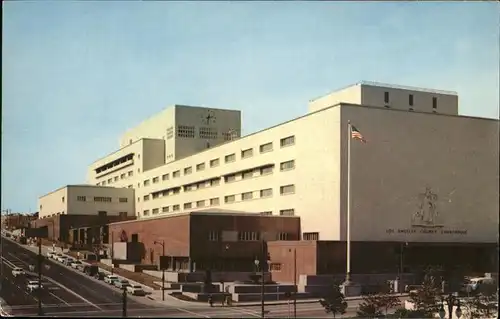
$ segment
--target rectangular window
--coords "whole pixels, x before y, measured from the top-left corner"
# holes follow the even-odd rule
[[[192,203],[184,203],[183,208],[186,209],[191,209],[192,207]]]
[[[267,197],[271,197],[273,193],[273,189],[271,188],[266,189],[260,190],[260,197],[263,198]]]
[[[143,184],[145,185],[143,186],[147,186],[150,185],[150,180],[144,180]]]
[[[152,193],[152,199],[156,199],[159,198],[159,194],[161,193],[157,192],[156,193]]]
[[[253,148],[249,148],[251,149],[248,149],[241,151],[241,158],[243,159],[248,158],[253,156]]]
[[[238,232],[238,240],[241,241],[256,241],[260,240],[260,234],[259,232],[241,231],[243,232]]]
[[[178,171],[174,171],[172,174],[173,178],[177,178],[180,177],[180,170],[176,170]]]
[[[159,208],[155,208],[152,210],[152,214],[155,215],[159,213]]]
[[[110,202],[112,201],[111,198],[112,197],[94,197],[94,201],[97,202]]]
[[[219,232],[217,231],[210,231],[208,237],[209,241],[219,241]]]
[[[236,158],[234,153],[232,154],[226,155],[225,158],[225,163],[227,163],[234,162]]]
[[[270,272],[281,272],[282,266],[282,264],[280,263],[271,263],[269,268]]]
[[[219,205],[219,198],[213,198],[211,199],[210,200],[210,204],[211,206],[215,206]]]
[[[205,205],[205,200],[199,200],[201,201],[197,201],[196,204],[197,207],[204,207]]]
[[[386,104],[390,103],[389,96],[389,92],[384,92],[384,103]]]
[[[305,232],[307,233],[303,233],[303,240],[311,240],[318,241],[319,239],[319,233],[317,232]]]
[[[260,215],[265,216],[272,216],[272,211],[263,211],[265,212],[261,212]]]
[[[199,171],[203,171],[205,168],[205,163],[201,163],[196,165],[196,170]]]
[[[116,175],[114,178],[114,181],[118,181],[119,179],[118,175],[117,177]]]
[[[86,196],[77,196],[77,201],[86,201]]]
[[[271,174],[273,171],[273,166],[266,166],[261,168],[260,169],[260,175],[264,175]]]
[[[129,178],[131,176],[133,176],[133,171],[129,171],[128,174]]]
[[[180,209],[180,205],[176,204],[177,205],[173,205],[172,210],[175,211],[179,211]]]
[[[280,216],[294,216],[295,214],[295,213],[294,209],[283,209],[285,210],[280,210]]]
[[[438,98],[434,97],[432,99],[432,107],[433,109],[437,109],[437,99]]]
[[[144,210],[143,212],[143,216],[148,216],[150,212],[149,210]]]
[[[244,192],[246,193],[242,193],[242,200],[249,200],[253,199],[253,192]]]
[[[173,194],[176,195],[174,194],[179,194],[180,193],[180,189],[182,188],[178,187],[173,189]]]
[[[169,174],[166,174],[162,175],[162,181],[165,181],[169,179]]]
[[[192,173],[192,167],[186,167],[188,168],[184,168],[184,175],[188,175]]]
[[[98,214],[98,216],[102,218],[102,217],[106,217],[107,216],[107,212],[105,211],[99,211]]]
[[[217,158],[218,159],[214,159],[210,160],[210,167],[213,167],[211,168],[219,166],[220,162],[221,161]]]
[[[154,177],[152,181],[154,183],[158,183],[159,181],[159,177]]]
[[[242,173],[242,179],[249,179],[253,177],[253,172],[251,169],[250,171],[246,171]]]
[[[165,213],[169,212],[169,207],[167,206],[163,207],[162,208],[162,212]]]
[[[144,195],[143,197],[143,201],[148,201],[149,199],[149,195]]]
[[[262,153],[269,152],[273,150],[273,143],[271,142],[268,143],[260,145],[259,149],[261,154]]]
[[[229,196],[225,196],[225,203],[231,203],[235,202],[235,195],[227,195]]]
[[[133,188],[133,185],[128,185],[127,189],[128,188]]]
[[[124,173],[120,175],[120,179],[125,179],[126,178],[126,174]]]
[[[291,170],[295,168],[295,164],[294,160],[289,160],[291,161],[288,161],[280,163],[280,170],[283,171]]]
[[[220,185],[220,179],[218,178],[214,179],[211,179],[210,182],[210,186],[216,186]]]
[[[412,94],[410,94],[409,97],[409,105],[412,106],[414,105],[414,98]]]
[[[128,198],[119,198],[119,202],[122,203],[127,203],[128,202]]]
[[[225,176],[225,181],[226,183],[235,181],[236,179],[236,175],[234,174],[229,175]]]
[[[278,235],[278,240],[279,240],[283,241],[288,240],[288,233],[282,232],[281,231]]]
[[[169,191],[167,190],[165,190],[161,192],[163,197],[167,197],[169,193]]]
[[[105,186],[106,185],[106,181],[103,181],[102,184],[102,186]]]
[[[290,146],[295,144],[295,136],[288,136],[290,137],[282,138],[280,141],[280,143],[281,147],[285,147]]]
[[[280,194],[282,195],[286,195],[295,193],[295,185],[291,184],[289,185],[281,186],[280,189]]]

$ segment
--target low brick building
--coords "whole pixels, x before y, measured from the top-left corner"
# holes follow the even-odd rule
[[[159,264],[159,258],[162,254],[162,246],[157,242],[165,242],[165,254],[169,260],[168,269],[189,271],[202,270],[254,271],[254,260],[264,255],[266,251],[262,241],[281,240],[298,240],[300,236],[300,218],[288,216],[267,216],[256,214],[226,211],[210,211],[209,210],[149,219],[114,223],[109,225],[110,238],[112,242],[127,241],[140,243],[142,260],[143,264]]]
[[[1,222],[2,228],[13,229],[17,229],[29,227],[30,223],[38,218],[38,213],[30,214],[22,214],[18,213],[12,214],[8,214],[2,213],[1,220]]]
[[[31,222],[31,227],[36,228],[46,226],[48,227],[48,239],[55,241],[63,242],[68,244],[79,243],[90,247],[93,243],[99,243],[103,241],[104,238],[107,243],[106,233],[107,235],[107,225],[110,223],[125,220],[131,220],[136,218],[134,217],[98,215],[58,215],[35,220]],[[78,235],[74,235],[75,231]]]

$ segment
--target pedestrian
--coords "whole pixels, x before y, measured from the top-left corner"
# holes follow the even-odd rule
[[[208,297],[208,302],[211,308],[212,306],[213,308],[213,301],[211,293]]]

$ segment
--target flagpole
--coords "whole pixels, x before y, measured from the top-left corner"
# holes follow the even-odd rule
[[[347,220],[346,241],[347,245],[346,254],[347,252],[346,261],[346,282],[350,282],[351,268],[351,224],[350,226],[351,220],[351,211],[350,213],[351,205],[351,148],[352,130],[352,126],[350,120],[348,122],[348,134],[347,155],[348,159],[347,168]]]

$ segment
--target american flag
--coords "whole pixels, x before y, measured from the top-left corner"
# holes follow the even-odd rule
[[[366,143],[366,141],[363,136],[357,128],[352,125],[351,126],[351,136],[353,139],[357,139],[363,142],[364,143]]]

